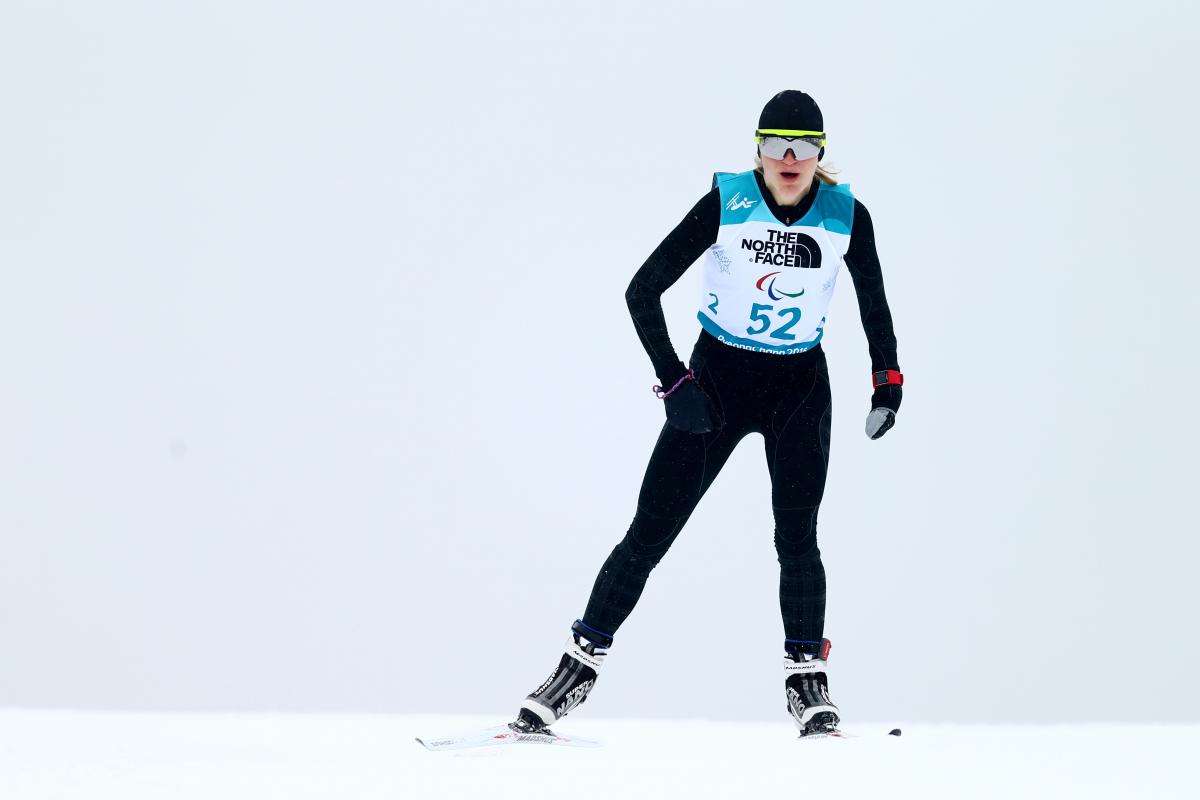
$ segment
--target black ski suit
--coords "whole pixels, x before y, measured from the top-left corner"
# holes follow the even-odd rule
[[[780,568],[780,605],[787,640],[815,642],[823,637],[826,590],[825,574],[816,537],[817,514],[824,489],[830,442],[831,398],[825,354],[819,344],[806,352],[786,355],[748,351],[723,343],[702,329],[689,360],[699,383],[725,421],[723,426],[709,433],[687,433],[665,423],[649,461],[631,527],[606,560],[596,580],[582,622],[607,638],[613,636],[637,603],[652,569],[658,564],[739,441],[751,432],[764,436],[775,523],[775,542]],[[706,194],[653,252],[632,279],[625,297],[637,331],[664,387],[670,387],[686,370],[669,341],[660,297],[717,239],[722,204],[717,188]],[[843,259],[853,279],[874,371],[899,369],[891,317],[886,300],[871,219],[865,207],[856,199],[850,245]],[[803,218],[817,194],[817,178],[800,203],[790,208],[778,206],[758,173],[759,190],[772,213],[786,226]]]

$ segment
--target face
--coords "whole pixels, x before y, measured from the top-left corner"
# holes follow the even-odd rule
[[[760,154],[761,161],[763,165],[764,179],[774,198],[781,205],[795,205],[806,193],[809,189],[816,171],[818,160],[816,156],[803,160],[796,160],[794,150],[788,149],[782,159],[776,159]]]

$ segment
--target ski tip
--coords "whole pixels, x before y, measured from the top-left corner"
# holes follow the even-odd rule
[[[428,749],[429,749],[428,745],[421,739],[418,737],[414,737],[415,741],[417,742]]]
[[[890,731],[888,735],[899,737],[903,734],[900,728],[895,728]]]

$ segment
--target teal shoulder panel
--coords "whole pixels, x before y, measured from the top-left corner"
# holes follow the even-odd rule
[[[712,188],[716,188],[719,181],[725,178],[736,175],[736,173],[722,172],[714,172],[712,182]]]
[[[714,177],[715,185],[719,190],[722,207],[720,225],[740,224],[750,219],[754,212],[764,205],[753,171],[738,173],[716,173]]]
[[[828,231],[850,235],[853,223],[854,211],[854,198],[848,184],[827,185],[822,182],[819,187],[818,198],[823,225]]]

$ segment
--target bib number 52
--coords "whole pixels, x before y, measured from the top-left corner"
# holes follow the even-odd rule
[[[774,313],[779,317],[790,316],[790,320],[768,334],[772,338],[783,340],[795,340],[795,335],[787,332],[801,319],[801,310],[797,308],[781,308]],[[761,327],[756,328],[752,325],[746,329],[748,334],[756,335],[764,333],[771,327],[772,321],[770,317],[766,312],[772,311],[774,307],[768,304],[754,303],[750,313],[750,319],[756,323],[761,323]]]

